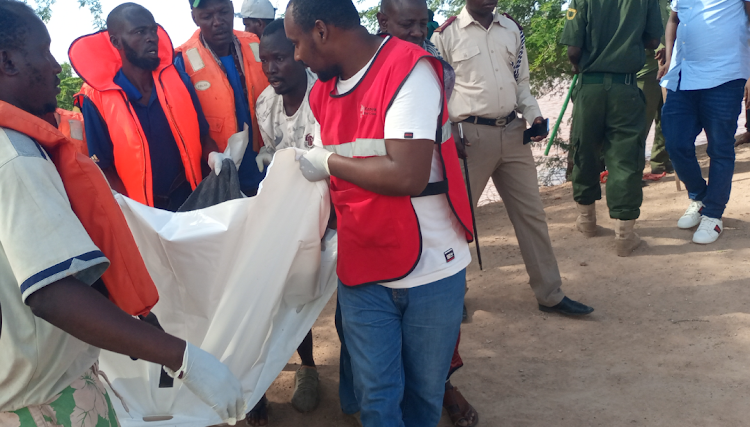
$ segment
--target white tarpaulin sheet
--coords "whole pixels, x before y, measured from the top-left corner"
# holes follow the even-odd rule
[[[257,196],[228,202],[191,212],[173,213],[147,207],[122,196],[117,197],[140,250],[159,291],[160,299],[153,311],[166,331],[188,341],[212,354],[227,365],[241,381],[249,409],[253,407],[282,370],[311,327],[336,288],[336,236],[334,232],[325,233],[330,207],[327,185],[323,182],[310,183],[301,175],[293,150],[282,150],[277,153]],[[102,352],[100,366],[130,409],[128,414],[114,394],[110,395],[123,427],[168,426],[206,426],[222,422],[217,415],[176,379],[173,388],[158,388],[161,366],[108,352]]]

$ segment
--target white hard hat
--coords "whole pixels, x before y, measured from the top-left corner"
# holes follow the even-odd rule
[[[244,0],[240,14],[242,18],[271,19],[275,19],[275,9],[269,0]]]

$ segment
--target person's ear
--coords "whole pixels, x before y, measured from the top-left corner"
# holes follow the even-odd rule
[[[18,56],[22,53],[15,51],[1,50],[0,53],[0,74],[7,76],[13,76],[18,75],[20,71],[17,64],[20,59]]]
[[[378,12],[376,16],[377,16],[377,20],[379,24],[380,28],[380,32],[387,33],[388,33],[387,26],[388,20],[388,16],[380,12]]]
[[[199,25],[196,19],[196,14],[195,9],[192,9],[191,11],[191,15],[192,19],[196,26],[200,26]]]
[[[120,48],[121,46],[119,37],[115,36],[110,34],[110,40],[111,44],[115,47],[116,50],[120,50]]]
[[[324,22],[320,20],[317,20],[314,25],[313,36],[315,38],[320,42],[325,43],[328,39],[330,35],[330,30]]]

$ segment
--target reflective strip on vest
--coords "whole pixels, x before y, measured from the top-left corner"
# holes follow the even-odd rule
[[[249,46],[253,54],[256,61],[257,62],[261,62],[259,54],[259,43],[256,43],[254,42],[249,44]]]
[[[448,141],[452,136],[452,128],[450,120],[447,120],[445,124],[442,127],[442,139],[441,143],[444,143]]]
[[[197,48],[191,48],[186,51],[186,54],[194,72],[198,71],[204,68],[205,64]]]
[[[356,157],[364,157],[383,156],[387,155],[385,143],[385,139],[357,139],[356,141],[338,145],[328,145],[323,147],[330,151],[342,156],[351,158]],[[452,136],[451,121],[447,121],[442,127],[442,139],[441,144],[447,142]]]
[[[353,142],[346,143],[338,145],[329,145],[325,146],[326,149],[344,157],[364,157],[383,156],[387,155],[385,144],[385,139],[358,139]]]

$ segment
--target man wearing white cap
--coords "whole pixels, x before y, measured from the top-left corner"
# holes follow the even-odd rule
[[[256,34],[260,39],[266,26],[275,19],[275,9],[269,0],[244,0],[240,14],[243,19],[243,22],[245,26],[245,31]]]

